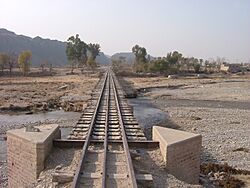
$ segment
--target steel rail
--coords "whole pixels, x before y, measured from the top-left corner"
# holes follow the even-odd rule
[[[105,121],[106,119],[105,124],[105,130],[104,147],[104,155],[103,164],[102,169],[103,167],[102,174],[102,188],[106,188],[106,178],[107,174],[106,176],[107,171],[106,166],[107,158],[108,142],[108,137],[109,115],[109,111],[110,103],[109,105],[110,99],[110,77],[108,72],[107,88],[108,92],[107,90],[106,108],[106,112],[105,117],[106,115]]]
[[[101,93],[98,99],[96,107],[94,113],[93,118],[92,116],[90,127],[87,135],[86,140],[84,144],[82,153],[80,162],[76,170],[73,181],[72,186],[74,188],[78,188],[79,186],[79,184],[78,183],[81,177],[81,170],[83,166],[84,161],[86,156],[87,150],[90,143],[90,142],[92,131],[95,121],[98,110],[100,106],[100,103],[104,93],[104,91],[108,76],[108,71],[105,76],[105,78],[101,91]]]
[[[130,180],[130,187],[133,188],[137,188],[137,184],[135,174],[133,167],[132,161],[128,145],[128,143],[127,139],[124,125],[120,108],[120,104],[119,102],[117,89],[114,80],[113,75],[111,75],[111,80],[113,87],[115,99],[118,113],[119,118],[119,122],[121,126],[122,134],[122,139],[123,143],[124,151],[126,155],[127,165],[129,173],[128,175]]]

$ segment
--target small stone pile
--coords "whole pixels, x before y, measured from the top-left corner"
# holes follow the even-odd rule
[[[215,186],[216,187],[240,187],[244,186],[244,182],[234,177],[233,175],[242,174],[246,175],[250,175],[250,171],[236,169],[230,166],[226,163],[222,164],[210,163],[203,163],[201,166],[201,175],[200,179],[203,185],[206,184],[211,184]]]

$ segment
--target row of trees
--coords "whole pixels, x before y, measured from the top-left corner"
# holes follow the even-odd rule
[[[182,72],[192,72],[199,73],[202,65],[203,63],[203,59],[199,59],[192,57],[183,57],[182,54],[176,51],[168,53],[166,57],[160,57],[155,60],[151,61],[151,62],[147,68],[148,68],[148,71],[165,73],[174,74]]]
[[[82,71],[84,67],[86,67],[93,69],[97,66],[96,61],[95,61],[100,52],[100,45],[98,44],[91,44],[93,43],[87,44],[81,40],[78,34],[76,36],[72,36],[68,38],[66,48],[66,54],[68,59],[71,66],[71,71],[73,74],[73,71],[76,67],[81,68]],[[12,69],[16,67],[20,68],[23,73],[25,74],[30,70],[32,55],[31,51],[24,51],[17,55],[13,53],[9,54],[5,53],[0,53],[0,69],[3,73],[4,69],[8,69],[11,75]],[[42,63],[41,66],[43,72],[48,63]],[[52,66],[50,64],[50,70]]]
[[[192,57],[185,57],[180,53],[177,51],[171,52],[166,55],[168,56],[163,57],[153,58],[153,59],[148,55],[146,49],[143,47],[138,46],[140,45],[135,45],[132,49],[133,54],[134,53],[135,57],[134,70],[137,72],[155,72],[169,74],[174,74],[184,72],[192,72],[199,73],[201,70],[201,66],[205,67],[206,68],[202,71],[208,72],[212,72],[218,69],[218,65],[220,65],[215,61],[210,61],[196,58]],[[225,61],[222,59],[220,59],[220,61]]]
[[[10,74],[12,73],[12,69],[18,66],[25,75],[30,69],[31,64],[32,54],[30,51],[24,51],[17,55],[13,53],[9,54],[5,53],[1,53],[0,56],[0,67],[2,72],[5,70],[3,69],[8,69]]]
[[[82,71],[85,66],[87,67],[90,67],[92,69],[97,66],[95,59],[99,55],[100,49],[100,45],[98,44],[91,44],[93,43],[87,44],[81,40],[78,34],[76,36],[72,36],[68,38],[66,48],[66,54],[69,62],[71,66],[71,70],[72,74],[73,72],[76,67],[81,68]]]

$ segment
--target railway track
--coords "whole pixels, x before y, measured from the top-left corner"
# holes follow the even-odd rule
[[[77,188],[80,187],[130,187],[137,188],[137,182],[128,145],[128,140],[146,140],[146,138],[133,115],[132,109],[125,100],[123,92],[116,78],[112,72],[108,70],[103,79],[101,79],[92,95],[92,99],[74,128],[68,138],[74,140],[85,140],[80,162],[75,174],[73,182],[73,187]]]

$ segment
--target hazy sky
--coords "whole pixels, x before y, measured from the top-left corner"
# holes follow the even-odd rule
[[[232,62],[250,61],[250,0],[122,0],[15,0],[1,0],[0,7],[0,28],[5,28],[15,32],[33,37],[38,36],[65,41],[71,35],[79,33],[81,38],[86,42],[96,42],[100,44],[103,52],[110,55],[114,54],[115,52],[130,51],[133,45],[138,44],[145,47],[150,54],[154,56],[164,56],[170,51],[177,50],[188,56],[194,56],[200,58],[208,58],[225,57]]]

